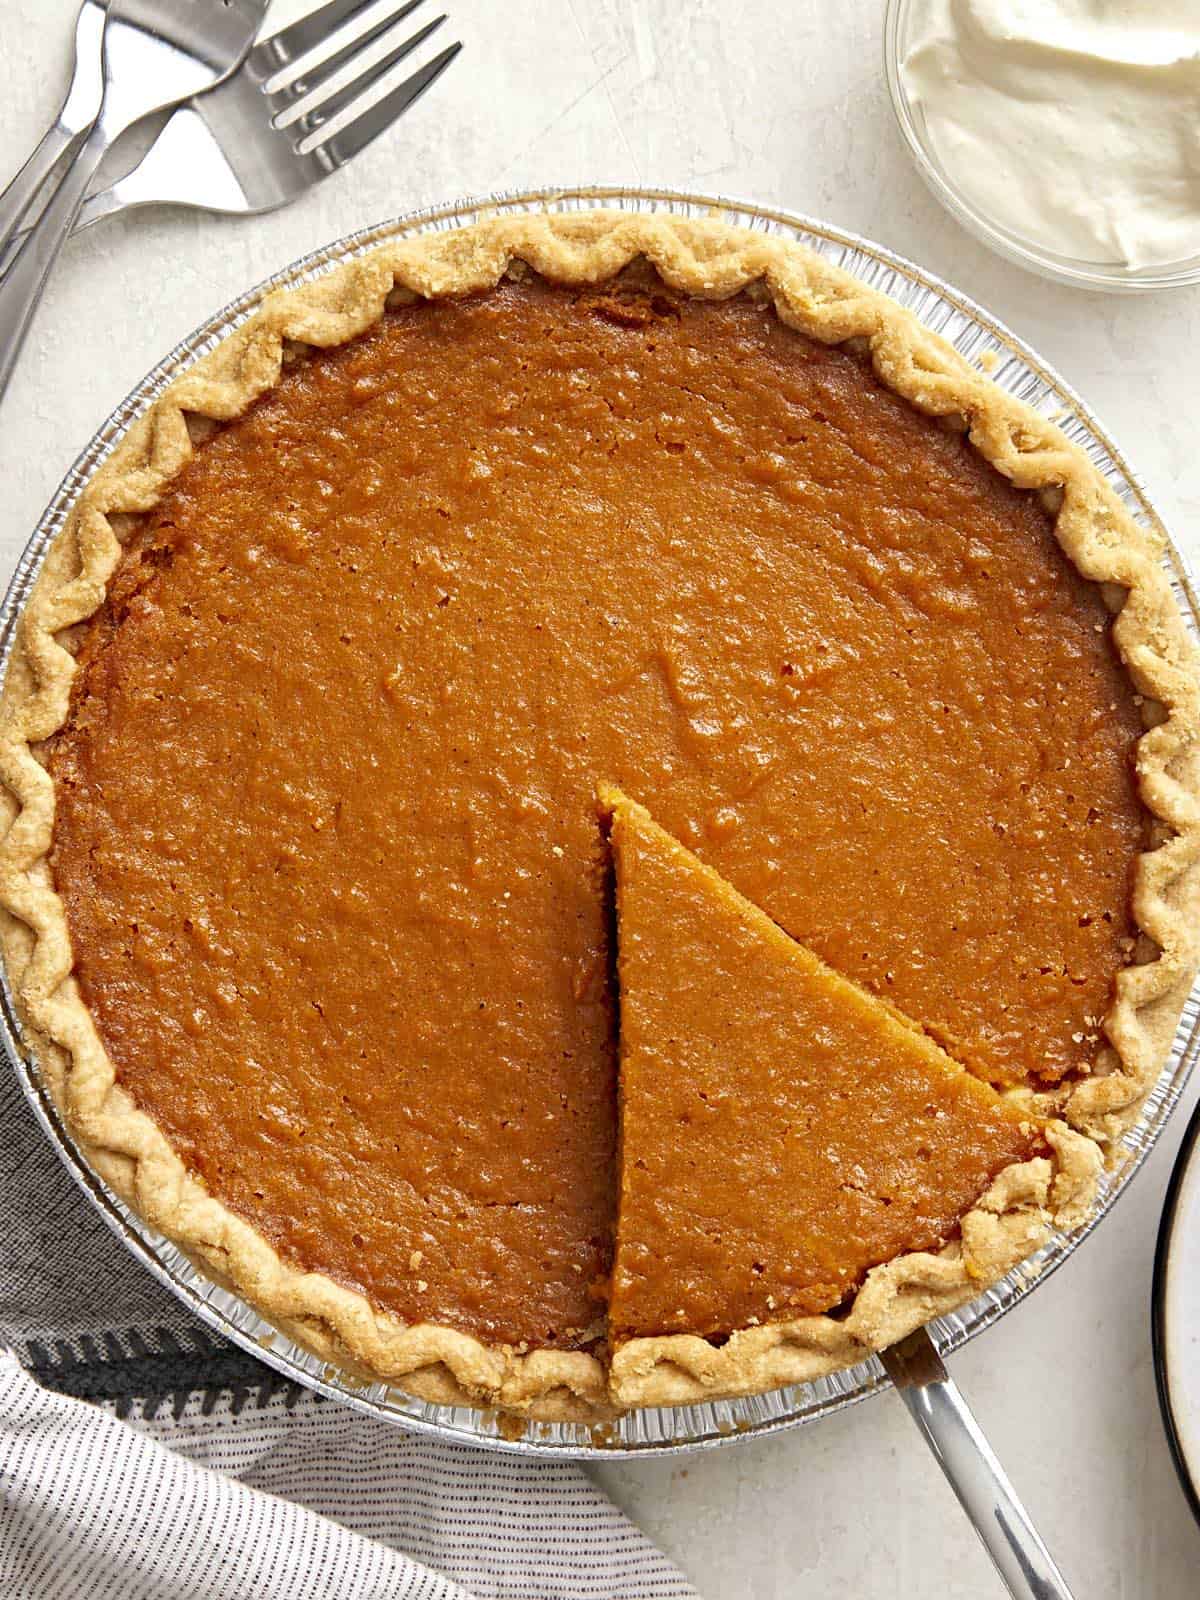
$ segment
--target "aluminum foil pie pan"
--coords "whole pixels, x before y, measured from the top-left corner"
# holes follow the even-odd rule
[[[1006,390],[1057,422],[1087,453],[1138,520],[1163,532],[1157,514],[1121,452],[1080,400],[1044,361],[961,292],[876,244],[812,219],[753,203],[672,191],[591,186],[488,196],[412,213],[323,247],[245,293],[177,346],[116,409],[71,468],[41,519],[19,563],[0,613],[0,668],[6,670],[16,624],[45,555],[86,481],[131,424],[173,380],[253,313],[265,293],[316,277],[335,264],[398,235],[456,229],[490,212],[571,212],[595,206],[690,216],[719,215],[733,224],[799,241],[907,307]],[[537,1456],[577,1457],[651,1454],[710,1448],[740,1437],[766,1435],[835,1412],[884,1388],[888,1381],[877,1359],[816,1381],[738,1400],[636,1411],[602,1426],[528,1422],[466,1408],[425,1403],[381,1382],[363,1386],[294,1344],[233,1293],[210,1280],[187,1256],[134,1215],[91,1169],[61,1122],[21,1035],[6,978],[0,996],[0,1040],[48,1137],[85,1194],[125,1245],[205,1324],[297,1383],[380,1420],[450,1441]],[[941,1353],[952,1352],[998,1319],[1068,1257],[1111,1208],[1158,1137],[1200,1052],[1200,981],[1185,1007],[1169,1059],[1135,1126],[1124,1136],[1121,1164],[1103,1179],[1097,1206],[1087,1226],[1069,1235],[1055,1235],[1040,1252],[963,1309],[930,1325]],[[1200,640],[1200,609],[1185,562],[1168,542],[1163,562],[1192,636]]]

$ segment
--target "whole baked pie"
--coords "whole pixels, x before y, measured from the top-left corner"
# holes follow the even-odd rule
[[[1196,963],[1198,675],[1155,545],[1058,429],[1005,395],[897,306],[797,246],[713,222],[595,212],[512,216],[398,242],[264,303],[260,312],[172,386],[89,482],[27,605],[4,692],[2,756],[10,819],[0,856],[6,962],[31,1045],[67,1123],[96,1168],[146,1219],[327,1360],[436,1400],[508,1407],[549,1418],[761,1389],[843,1367],[966,1299],[1086,1211],[1101,1153],[1134,1119],[1168,1047]],[[633,904],[637,930],[667,954],[657,991],[637,959],[638,1050],[622,1045],[620,874],[595,802],[613,784],[655,818],[661,893]],[[737,1113],[697,1166],[665,1126],[651,1059],[686,1077],[703,1055],[706,1091]],[[641,1000],[722,961],[732,924],[763,947],[719,1017]],[[758,1190],[726,1232],[697,1225],[723,1165]],[[764,1015],[753,989],[800,959],[821,995]],[[614,1254],[619,1208],[633,1192],[645,1234]],[[682,915],[696,873],[712,892]],[[635,1171],[634,1130],[657,1152]]]

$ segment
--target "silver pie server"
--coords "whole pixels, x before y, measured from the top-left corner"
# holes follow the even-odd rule
[[[1072,1600],[1071,1591],[1020,1502],[1013,1487],[962,1396],[949,1375],[926,1329],[922,1327],[878,1356],[980,1538],[1014,1600]]]

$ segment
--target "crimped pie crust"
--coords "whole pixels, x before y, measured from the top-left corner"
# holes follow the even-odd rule
[[[549,1420],[595,1417],[616,1406],[680,1403],[762,1391],[850,1366],[991,1285],[1044,1242],[1052,1227],[1072,1228],[1088,1213],[1103,1151],[1133,1121],[1167,1053],[1200,953],[1200,691],[1196,657],[1160,566],[1157,540],[1136,524],[1088,459],[1052,424],[998,389],[900,307],[798,245],[709,221],[597,211],[566,215],[506,215],[450,232],[405,238],[342,265],[310,284],[268,296],[258,313],[168,388],[92,478],[49,554],[23,615],[0,706],[0,760],[6,832],[0,844],[0,936],[28,1039],[63,1117],[96,1171],[138,1212],[299,1342],[348,1371],[386,1380],[433,1402],[509,1408]],[[408,1325],[374,1310],[363,1296],[284,1262],[266,1239],[193,1180],[157,1126],[124,1093],[74,980],[67,923],[48,868],[55,792],[34,748],[67,720],[75,660],[57,637],[100,607],[129,517],[151,509],[211,424],[236,417],[277,381],[290,343],[329,348],[356,337],[380,318],[390,297],[439,297],[486,289],[523,266],[561,284],[600,284],[643,257],[673,289],[717,299],[751,288],[768,295],[783,322],[824,343],[862,342],[881,381],[920,410],[966,429],[977,451],[1016,485],[1046,495],[1062,549],[1083,575],[1105,586],[1119,655],[1146,704],[1148,728],[1136,752],[1140,797],[1155,821],[1153,841],[1137,863],[1132,909],[1142,937],[1141,963],[1117,973],[1115,1000],[1103,1024],[1109,1042],[1090,1077],[1055,1093],[1023,1092],[1032,1110],[1053,1118],[1050,1155],[1006,1168],[962,1222],[962,1236],[937,1254],[913,1253],[872,1270],[845,1317],[822,1316],[742,1330],[720,1345],[687,1335],[633,1341],[618,1352],[611,1369],[589,1351],[515,1351],[433,1324]]]

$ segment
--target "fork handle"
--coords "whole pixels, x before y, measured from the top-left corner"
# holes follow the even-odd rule
[[[23,219],[42,187],[66,152],[81,137],[56,121],[47,131],[24,165],[0,196],[0,263],[25,235],[21,232]]]
[[[1014,1600],[1072,1600],[1071,1591],[1025,1511],[1013,1487],[962,1396],[923,1329],[885,1353],[883,1359],[897,1389]]]
[[[104,10],[86,3],[80,11],[75,34],[75,60],[70,87],[56,118],[26,162],[0,196],[0,265],[7,258],[23,219],[44,184],[69,149],[78,142],[100,111],[103,95],[101,59]]]
[[[111,141],[101,119],[80,143],[53,193],[13,259],[0,284],[0,400],[4,394],[53,265],[70,233],[90,182]]]
[[[127,183],[132,174],[127,174],[125,179],[119,180],[104,190],[88,194],[79,210],[72,228],[72,237],[99,221],[141,204],[151,204],[160,197],[148,196],[144,199],[129,194]],[[10,238],[0,243],[0,280],[28,237],[30,230],[29,226],[21,226],[14,231]]]

